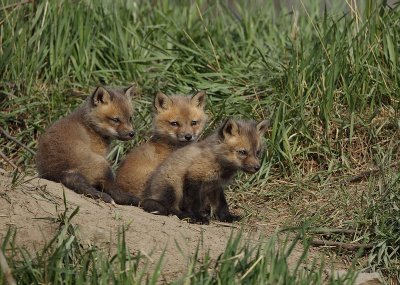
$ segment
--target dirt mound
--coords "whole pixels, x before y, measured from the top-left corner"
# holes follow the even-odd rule
[[[72,221],[77,226],[83,243],[96,245],[106,249],[115,250],[117,240],[118,230],[123,226],[127,227],[126,236],[127,247],[134,252],[140,252],[148,256],[156,263],[165,248],[166,252],[164,259],[163,274],[171,277],[185,271],[189,257],[196,249],[201,239],[203,243],[202,251],[209,250],[212,258],[217,258],[224,250],[229,237],[233,232],[237,231],[241,224],[229,225],[213,222],[209,225],[198,225],[190,224],[173,216],[158,216],[147,213],[139,208],[131,206],[114,206],[79,195],[57,183],[42,179],[26,177],[12,185],[10,177],[5,174],[0,176],[0,239],[2,239],[8,227],[13,226],[17,228],[16,244],[33,250],[41,248],[56,232],[59,225],[53,221],[58,215],[64,212],[63,192],[65,192],[68,208],[72,210],[79,206],[79,211]],[[244,241],[248,242],[257,243],[260,230],[244,232]],[[301,247],[292,256],[293,261],[301,255]],[[264,229],[262,233],[267,235],[274,232],[275,228],[271,226],[266,233]],[[179,244],[180,249],[175,245]]]

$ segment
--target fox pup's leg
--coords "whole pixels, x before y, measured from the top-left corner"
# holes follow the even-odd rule
[[[115,203],[111,196],[103,192],[97,190],[97,189],[90,185],[90,183],[86,180],[84,176],[77,172],[64,172],[61,178],[61,183],[72,190],[79,194],[83,194],[87,196],[91,197],[95,199],[100,199],[108,203]]]
[[[141,202],[140,206],[146,211],[157,215],[175,215],[180,219],[187,219],[192,223],[196,223],[197,221],[194,217],[192,213],[186,211],[182,211],[174,209],[169,209],[163,205],[158,201],[150,198],[146,198]]]
[[[231,214],[229,210],[227,202],[224,195],[223,188],[219,187],[209,192],[207,196],[213,209],[218,220],[225,222],[231,222],[235,221],[240,220],[240,216]]]
[[[105,192],[112,197],[115,203],[125,205],[133,205],[137,206],[139,203],[139,199],[131,195],[120,190],[115,183],[115,179],[114,174],[107,160],[103,157],[95,154],[91,154],[90,158],[91,164],[81,165],[80,169],[91,185],[95,187],[99,190]]]
[[[154,199],[148,198],[146,198],[141,202],[140,206],[147,212],[159,215],[168,215],[169,213],[168,208],[163,205],[158,201]]]
[[[118,187],[114,187],[114,189],[110,192],[109,193],[117,204],[123,205],[127,205],[138,206],[140,202],[140,200],[136,197],[128,193],[121,191]]]
[[[126,205],[131,205],[138,206],[140,200],[136,197],[128,193],[124,192],[116,185],[115,178],[114,174],[111,168],[107,162],[107,167],[104,174],[103,179],[100,179],[100,185],[104,190],[106,192],[112,197],[117,204]]]
[[[188,213],[192,213],[193,217],[190,222],[194,223],[205,224],[209,224],[209,219],[201,214],[203,209],[202,204],[202,183],[197,181],[193,181],[186,179],[184,183],[183,199],[182,208],[186,210]]]
[[[177,216],[178,218],[182,220],[186,220],[190,223],[203,224],[207,224],[209,223],[207,219],[207,221],[203,221],[202,219],[197,216],[194,215],[193,212],[184,210],[182,211],[183,210],[170,209],[169,214]]]
[[[200,202],[201,208],[201,213],[202,215],[210,218],[212,213],[211,212],[211,207],[210,202],[208,196],[203,193],[202,192],[201,199],[201,204]]]
[[[143,199],[140,205],[145,211],[155,214],[162,215],[174,215],[178,216],[178,218],[182,219],[189,218],[189,219],[193,217],[193,215],[189,213],[176,208],[176,195],[175,190],[173,186],[168,185],[166,186],[162,186],[156,190],[150,187],[146,189],[145,194],[147,197]]]
[[[170,215],[170,208],[172,208],[175,202],[176,198],[175,191],[173,187],[169,185],[162,185],[156,189],[154,186],[148,185],[145,191],[145,198],[141,201],[140,205],[145,211],[156,214],[161,215]]]

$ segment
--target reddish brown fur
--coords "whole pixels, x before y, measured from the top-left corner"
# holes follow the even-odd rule
[[[171,152],[179,148],[197,140],[204,128],[207,117],[204,110],[206,101],[206,96],[205,92],[200,92],[193,96],[167,96],[161,93],[157,94],[154,101],[155,113],[153,121],[153,134],[149,142],[139,146],[129,153],[117,171],[117,184],[121,189],[134,195],[142,200],[146,183],[151,174]],[[180,126],[173,126],[170,122],[177,122]],[[192,126],[192,121],[197,121],[196,125]],[[189,139],[189,134],[191,138],[187,141],[185,134]]]
[[[175,214],[181,217],[190,217],[196,222],[203,222],[207,221],[200,215],[205,199],[209,201],[219,220],[232,221],[237,217],[230,214],[222,189],[239,169],[249,173],[255,173],[260,167],[259,157],[262,146],[262,137],[268,125],[267,121],[263,121],[258,124],[254,122],[228,120],[218,132],[201,142],[184,147],[174,152],[162,163],[154,173],[149,182],[142,205],[145,210],[162,214]]]
[[[123,90],[106,87],[98,87],[94,93],[88,98],[84,104],[68,116],[57,121],[40,137],[36,159],[39,176],[48,179],[62,183],[76,192],[97,198],[101,198],[107,202],[114,202],[125,204],[137,204],[137,200],[133,197],[119,191],[115,186],[113,173],[106,159],[112,139],[127,140],[131,139],[134,133],[131,123],[131,119],[133,112],[130,97],[133,87]]]

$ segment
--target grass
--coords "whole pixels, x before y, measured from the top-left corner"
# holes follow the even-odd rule
[[[381,271],[391,280],[399,282],[400,241],[397,234],[400,226],[398,204],[399,198],[399,81],[400,5],[389,6],[382,2],[368,0],[358,6],[338,2],[328,9],[321,9],[319,1],[301,1],[297,12],[275,11],[270,3],[236,1],[232,6],[225,1],[198,1],[190,3],[175,1],[60,1],[39,1],[18,5],[14,1],[2,0],[0,12],[0,124],[16,139],[32,149],[36,148],[37,138],[49,124],[74,109],[97,84],[126,85],[136,82],[142,95],[135,99],[136,113],[134,124],[138,135],[132,143],[116,143],[109,158],[116,166],[130,147],[146,140],[151,119],[151,100],[156,89],[171,93],[188,93],[195,89],[206,89],[209,95],[210,130],[225,116],[261,118],[271,117],[272,126],[268,136],[263,166],[259,173],[250,177],[241,174],[228,192],[233,207],[245,213],[247,223],[271,221],[271,210],[281,214],[290,226],[302,226],[356,229],[356,234],[350,237],[342,234],[330,236],[329,240],[351,243],[357,241],[372,242],[375,246],[367,254],[368,260],[356,265],[360,268],[370,268]],[[3,156],[28,173],[34,171],[33,155],[10,139],[0,136]],[[371,169],[376,169],[357,181],[348,183],[348,178]],[[4,159],[3,168],[12,168]]]

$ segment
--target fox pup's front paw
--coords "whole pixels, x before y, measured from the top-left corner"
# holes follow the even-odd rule
[[[139,205],[139,199],[133,196],[129,196],[131,195],[128,196],[122,200],[120,204],[122,205],[126,205],[137,206]]]
[[[220,221],[225,222],[231,223],[237,221],[238,221],[242,218],[238,215],[234,215],[229,213],[229,214],[224,215],[220,217],[219,218]]]
[[[139,200],[138,198],[130,194],[122,192],[122,191],[117,190],[110,193],[113,198],[117,204],[124,205],[129,205],[138,206],[140,201]]]
[[[209,223],[209,219],[206,217],[201,216],[199,217],[195,217],[191,218],[189,222],[192,223],[206,225],[210,224]]]
[[[111,196],[103,192],[95,192],[97,193],[92,193],[86,196],[93,198],[94,199],[98,199],[104,201],[105,203],[109,203],[115,205],[115,201],[113,200]]]
[[[185,220],[190,223],[197,224],[205,224],[205,225],[209,224],[209,219],[206,217],[200,215],[196,215],[190,212],[181,212],[178,216],[180,219]]]

